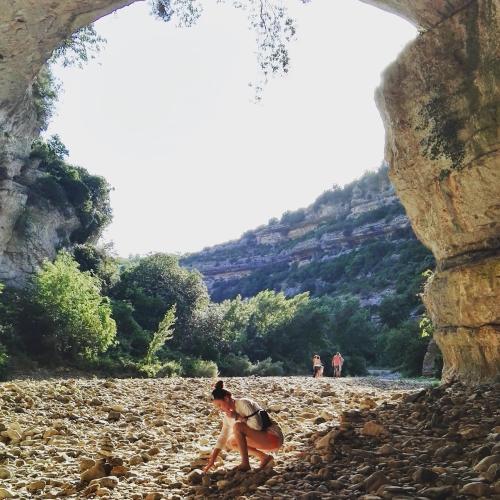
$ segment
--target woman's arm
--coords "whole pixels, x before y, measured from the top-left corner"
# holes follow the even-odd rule
[[[217,458],[220,453],[221,449],[223,449],[228,439],[230,431],[230,425],[228,420],[226,416],[224,416],[223,421],[223,425],[215,446],[211,453],[207,464],[202,471],[206,472],[214,465]]]
[[[214,448],[208,460],[207,465],[203,468],[203,472],[208,472],[210,468],[212,468],[216,461],[221,449],[216,447],[217,448]]]
[[[219,450],[224,448],[228,439],[230,432],[230,423],[226,415],[225,415],[223,419],[223,423],[221,431],[219,435],[216,443],[215,448],[218,448]]]

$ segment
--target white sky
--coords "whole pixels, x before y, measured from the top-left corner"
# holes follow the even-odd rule
[[[153,19],[145,2],[136,4],[96,22],[97,31],[109,41],[101,55],[83,68],[55,69],[65,88],[47,134],[58,133],[70,151],[70,161],[106,178],[115,189],[111,197],[115,218],[105,237],[113,242],[119,255],[160,251],[184,253],[239,237],[243,233],[285,212],[307,205],[333,184],[344,184],[379,166],[383,158],[384,136],[382,123],[372,97],[382,72],[417,31],[404,20],[355,0],[314,0],[305,6],[297,0],[288,2],[298,25],[298,39],[290,46],[291,70],[286,77],[273,80],[264,90],[262,103],[254,104],[248,83],[255,79],[254,33],[247,29],[246,14],[227,5],[219,5],[213,0],[204,0],[205,11],[196,27],[183,29]]]

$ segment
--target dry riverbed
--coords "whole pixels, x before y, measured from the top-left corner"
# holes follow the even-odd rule
[[[497,479],[500,460],[490,459],[486,472],[494,465],[488,478],[473,469],[485,457],[498,457],[498,387],[488,387],[485,396],[459,388],[431,388],[418,383],[361,378],[351,379],[288,378],[238,378],[225,380],[235,397],[246,396],[261,402],[279,422],[285,434],[285,446],[276,456],[274,468],[244,474],[227,471],[239,463],[237,453],[227,454],[216,472],[204,476],[199,471],[216,440],[222,417],[212,408],[209,397],[213,381],[205,379],[73,379],[19,380],[0,384],[0,498],[76,498],[95,497],[123,499],[198,498],[270,498],[274,497],[335,498],[446,498],[447,491],[457,498],[465,486],[490,498],[500,492]],[[450,436],[450,422],[446,421],[446,403],[452,409],[461,408],[455,416],[459,427]],[[459,455],[468,447],[484,449],[469,459]],[[478,412],[476,416],[466,409],[470,397]],[[451,470],[443,466],[449,457]],[[437,456],[435,451],[451,445]],[[443,484],[441,474],[450,477]]]

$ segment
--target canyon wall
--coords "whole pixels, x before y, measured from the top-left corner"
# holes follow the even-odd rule
[[[435,339],[442,350],[445,362],[444,379],[460,378],[471,383],[498,378],[500,361],[500,180],[499,93],[500,73],[499,0],[470,1],[455,14],[443,20],[432,29],[420,35],[385,72],[382,85],[377,93],[377,102],[386,126],[386,158],[390,165],[390,177],[411,221],[414,230],[420,240],[433,251],[437,261],[437,271],[427,285],[424,300],[436,328]]]

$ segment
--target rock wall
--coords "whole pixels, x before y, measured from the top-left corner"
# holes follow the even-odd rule
[[[434,281],[440,282],[440,273],[454,269],[459,273],[488,259],[498,262],[500,241],[499,94],[499,35],[498,14],[500,0],[363,0],[410,20],[423,32],[386,72],[376,99],[385,122],[387,137],[386,156],[391,166],[391,176],[417,235],[434,253],[438,261],[438,273]],[[0,193],[0,256],[6,251],[27,199],[19,178],[26,160],[30,143],[37,133],[31,94],[31,82],[54,48],[71,33],[117,8],[130,4],[135,0],[12,0],[3,3],[0,12]],[[425,299],[437,328],[436,339],[445,356],[445,379],[457,376],[469,382],[499,378],[498,323],[469,324],[469,314],[463,314],[449,325],[441,314],[447,307],[437,306],[436,287],[429,285]],[[497,268],[485,263],[483,271],[493,291],[492,308],[496,311],[500,303]],[[469,304],[470,287],[459,293],[446,285],[439,301],[453,309],[456,296],[467,297],[460,304]],[[451,288],[461,280],[447,280]],[[488,318],[498,316],[494,311]]]
[[[499,378],[500,360],[500,139],[499,135],[500,109],[499,87],[500,73],[499,0],[480,0],[469,2],[460,10],[417,38],[386,71],[376,97],[386,126],[386,158],[391,166],[390,175],[419,239],[432,250],[437,260],[437,272],[426,288],[424,300],[436,328],[435,338],[444,356],[444,379],[457,378],[471,383]]]
[[[300,267],[315,262],[330,261],[375,241],[413,239],[409,222],[388,178],[387,167],[383,166],[378,172],[367,174],[342,190],[342,195],[325,199],[327,191],[308,207],[300,211],[303,218],[290,222],[283,216],[281,222],[273,221],[266,225],[246,232],[240,239],[220,244],[189,255],[181,259],[181,265],[201,271],[210,293],[223,289],[225,282],[233,286],[239,280],[259,271],[266,270]],[[290,295],[297,293],[296,286],[289,286],[285,272],[280,288]]]
[[[60,211],[46,203],[42,205],[30,203],[29,186],[37,176],[36,163],[30,162],[28,158],[31,145],[39,132],[32,96],[32,82],[55,48],[66,38],[81,27],[118,8],[133,3],[133,1],[87,0],[72,1],[62,0],[13,0],[2,3],[0,10],[0,282],[15,286],[23,286],[29,276],[45,258],[54,258],[57,250],[67,242],[71,233],[80,225],[72,210]]]

